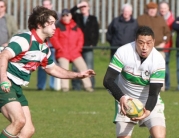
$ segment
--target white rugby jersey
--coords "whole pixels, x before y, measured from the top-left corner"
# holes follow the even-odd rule
[[[145,106],[145,104],[149,94],[149,83],[164,83],[165,73],[165,61],[161,54],[154,48],[152,50],[148,57],[144,60],[142,64],[141,65],[141,60],[136,50],[135,42],[134,42],[127,44],[119,48],[118,49],[114,55],[109,65],[112,68],[121,73],[116,81],[117,85],[119,86],[123,93],[133,98],[139,99]]]
[[[12,80],[15,84],[20,85],[24,85],[24,86],[28,85],[30,79],[31,73],[31,72],[35,71],[38,67],[38,66],[42,66],[43,68],[47,68],[53,66],[54,63],[52,57],[50,56],[51,54],[50,50],[47,44],[48,43],[43,42],[37,35],[35,30],[32,30],[32,31],[19,34],[16,35],[12,37],[8,45],[5,49],[9,50],[12,53],[13,57],[8,63],[7,74],[8,78]]]

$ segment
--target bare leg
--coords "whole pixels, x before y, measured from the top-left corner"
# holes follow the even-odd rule
[[[120,137],[116,137],[119,138],[132,138],[129,136],[118,136]]]
[[[35,131],[35,129],[32,123],[32,121],[30,111],[28,106],[23,106],[23,108],[22,106],[23,110],[26,120],[25,126],[21,129],[21,131],[19,135],[19,138],[31,138]]]
[[[150,131],[152,138],[165,138],[166,134],[166,128],[162,126],[155,126],[151,128]]]
[[[10,133],[10,134],[15,136],[18,135],[22,128],[24,127],[25,123],[26,119],[25,121],[25,116],[22,108],[19,102],[15,101],[8,103],[1,108],[1,111],[4,116],[11,122],[10,125],[9,125],[5,128],[8,133]]]

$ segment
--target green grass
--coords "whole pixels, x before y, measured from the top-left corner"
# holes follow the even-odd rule
[[[115,137],[115,126],[112,121],[114,114],[114,101],[112,97],[104,90],[97,90],[93,93],[79,92],[72,92],[66,93],[46,91],[46,92],[29,91],[25,91],[26,98],[28,98],[34,124],[36,128],[36,132],[33,138],[55,138],[60,137],[67,138],[71,137],[72,138],[110,138]],[[179,128],[178,119],[178,106],[179,100],[178,101],[179,93],[175,92],[164,92],[160,94],[165,102],[166,108],[165,110],[167,127],[167,138],[175,138],[179,137],[179,133],[178,128]],[[148,134],[148,130],[145,128],[140,128],[136,126],[133,134],[133,138],[147,138]],[[2,117],[1,118],[0,124],[0,129],[3,129],[8,122]]]
[[[115,138],[115,126],[112,122],[114,115],[114,100],[112,96],[104,89],[102,83],[105,72],[110,60],[109,54],[109,50],[95,50],[95,70],[97,74],[96,77],[96,88],[94,93],[88,93],[83,91],[79,92],[71,91],[68,93],[66,93],[51,91],[48,89],[44,92],[36,90],[36,71],[32,76],[30,85],[26,88],[24,88],[24,92],[29,102],[29,106],[31,110],[32,118],[36,129],[36,133],[34,134],[33,138]],[[171,69],[171,90],[166,92],[162,92],[161,95],[162,98],[165,103],[165,110],[167,129],[167,138],[179,138],[179,120],[179,92],[175,91],[177,83],[176,82],[176,67],[175,52],[172,52],[170,65]],[[134,130],[132,138],[148,138],[149,134],[147,128],[139,128],[137,125]],[[8,125],[8,121],[0,114],[0,130],[1,130]]]

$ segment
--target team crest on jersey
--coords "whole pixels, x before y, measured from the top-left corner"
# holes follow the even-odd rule
[[[142,75],[141,73],[143,79],[146,80],[148,80],[150,76],[150,75],[149,71],[145,70],[147,71],[142,71]]]
[[[145,71],[145,75],[148,76],[149,76],[149,71]]]

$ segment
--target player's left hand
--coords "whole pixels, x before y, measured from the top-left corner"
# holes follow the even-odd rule
[[[90,77],[95,75],[97,74],[93,71],[95,70],[88,69],[87,71],[79,72],[77,76],[77,78],[82,79],[88,77]]]
[[[134,118],[131,118],[132,121],[137,121],[142,120],[150,115],[151,112],[148,110],[147,111],[144,107],[143,111],[144,109],[144,112],[142,116]]]

